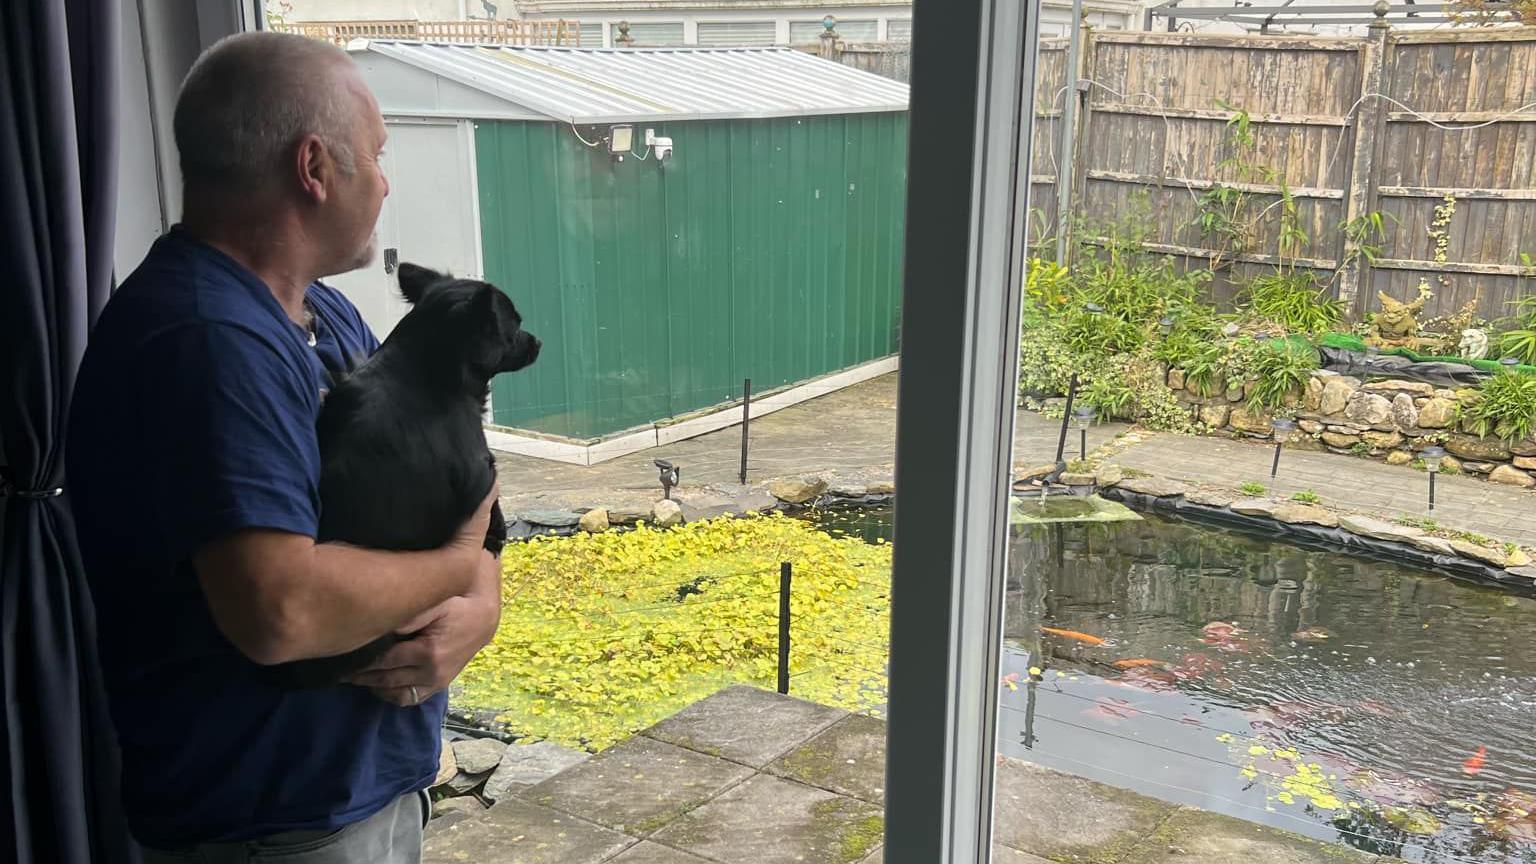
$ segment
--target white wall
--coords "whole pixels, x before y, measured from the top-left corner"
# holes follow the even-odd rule
[[[462,20],[471,15],[481,18],[488,17],[481,0],[290,0],[293,12],[286,16],[288,21],[371,20]],[[491,0],[498,8],[497,18],[511,17],[514,0]]]

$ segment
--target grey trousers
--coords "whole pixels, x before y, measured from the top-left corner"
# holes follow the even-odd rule
[[[163,850],[144,848],[144,864],[300,864],[419,864],[421,859],[423,828],[430,814],[430,801],[424,791],[403,795],[371,817],[334,831],[302,831],[286,832],[248,841],[199,844],[185,849]]]

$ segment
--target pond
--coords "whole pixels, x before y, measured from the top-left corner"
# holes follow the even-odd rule
[[[1015,534],[1010,561],[1000,739],[1001,753],[1154,796],[1417,862],[1536,862],[1536,763],[1528,740],[1536,726],[1536,602],[1458,583],[1437,574],[1150,516],[1142,521],[1109,524],[1026,526]],[[887,514],[823,516],[825,527],[871,539],[890,529]]]

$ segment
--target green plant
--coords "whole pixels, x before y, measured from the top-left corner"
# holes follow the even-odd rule
[[[1336,328],[1344,317],[1344,303],[1332,296],[1329,287],[1319,284],[1310,271],[1279,270],[1255,278],[1248,287],[1246,309],[1252,316],[1277,324],[1289,332],[1316,336]]]
[[[1348,448],[1348,452],[1352,455],[1363,457],[1371,455],[1371,446],[1362,441],[1355,443]]]
[[[1302,503],[1311,504],[1318,504],[1321,500],[1320,496],[1313,490],[1307,489],[1296,493],[1291,496],[1292,500]]]
[[[1282,405],[1288,395],[1299,393],[1305,386],[1312,372],[1319,367],[1317,351],[1309,344],[1285,340],[1260,343],[1252,353],[1248,370],[1252,378],[1247,397],[1247,405],[1251,410]]]
[[[1433,518],[1421,517],[1408,514],[1405,514],[1398,517],[1394,520],[1399,524],[1418,528],[1431,533],[1438,531],[1440,527],[1437,521]]]
[[[1502,356],[1516,356],[1524,365],[1536,365],[1536,293],[1512,302],[1516,310],[1513,327],[1499,334],[1497,345]],[[1523,258],[1528,261],[1530,257],[1527,253]]]
[[[1264,495],[1267,491],[1267,487],[1262,483],[1255,481],[1249,481],[1244,483],[1240,486],[1240,490],[1245,494],[1251,496],[1259,496]]]
[[[1519,371],[1506,371],[1489,378],[1472,398],[1462,400],[1458,407],[1458,419],[1464,429],[1480,436],[1492,436],[1512,441],[1526,439],[1536,430],[1536,374]]]
[[[1384,252],[1384,244],[1387,237],[1386,223],[1390,221],[1394,224],[1399,224],[1397,217],[1376,211],[1358,216],[1339,225],[1339,230],[1345,235],[1347,247],[1346,263],[1357,257],[1363,257],[1369,263],[1374,264]]]

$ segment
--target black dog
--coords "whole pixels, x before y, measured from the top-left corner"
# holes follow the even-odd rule
[[[483,438],[482,417],[492,376],[525,368],[536,360],[542,343],[521,327],[522,319],[506,294],[488,283],[452,277],[404,262],[397,271],[401,293],[413,305],[375,354],[327,394],[317,425],[321,461],[319,542],[339,541],[370,548],[405,551],[436,549],[449,541],[491,490],[495,465]],[[390,634],[346,654],[265,667],[275,683],[292,688],[328,686],[369,665],[402,638]],[[498,504],[493,509],[485,548],[499,555],[507,530]]]

